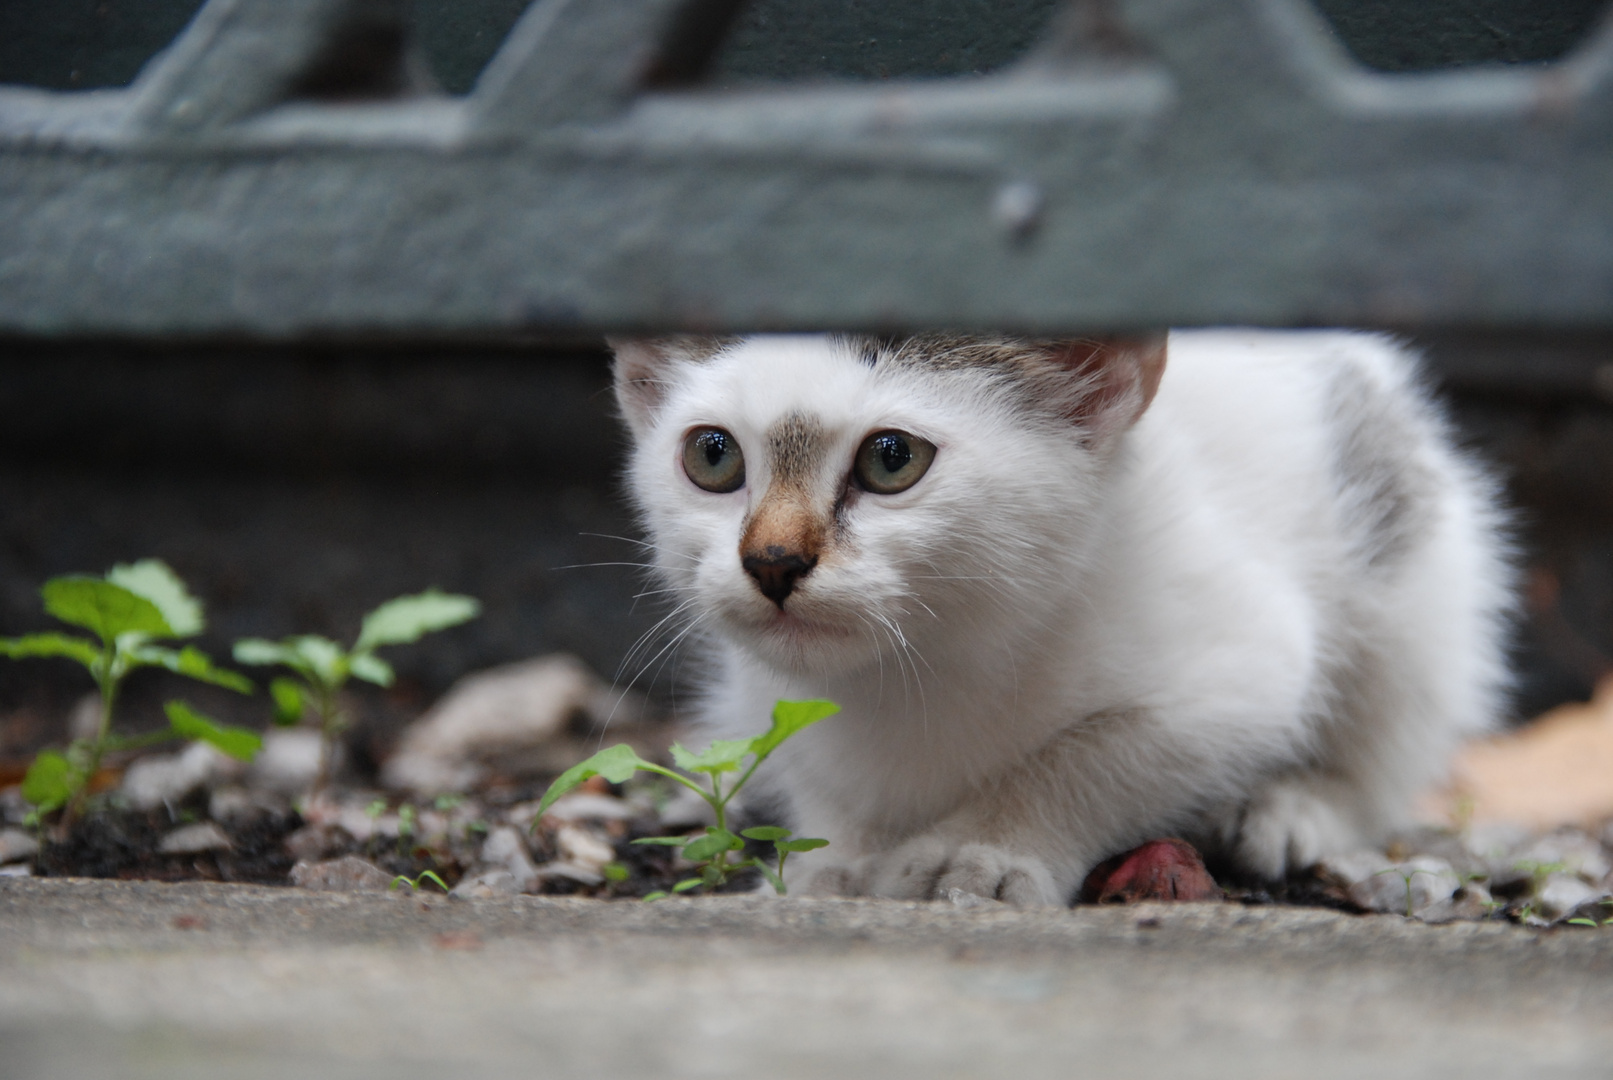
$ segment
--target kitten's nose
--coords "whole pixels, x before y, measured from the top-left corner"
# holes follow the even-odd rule
[[[816,554],[803,555],[788,551],[779,545],[769,545],[763,554],[747,554],[742,557],[742,568],[752,577],[761,593],[782,609],[786,599],[792,592],[798,579],[809,573],[819,560]]]

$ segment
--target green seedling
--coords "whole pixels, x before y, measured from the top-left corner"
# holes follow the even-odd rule
[[[781,896],[786,891],[781,873],[787,853],[827,846],[828,840],[791,837],[788,830],[763,826],[736,834],[727,828],[727,806],[773,750],[803,729],[841,710],[832,701],[778,701],[773,711],[770,730],[751,739],[719,740],[698,755],[674,743],[671,750],[678,771],[642,759],[628,745],[620,744],[601,751],[563,773],[550,787],[540,802],[534,825],[560,797],[597,774],[612,783],[622,783],[641,770],[663,776],[696,792],[712,809],[716,824],[693,836],[643,838],[633,843],[679,847],[684,858],[696,864],[697,875],[680,881],[671,890],[678,894],[700,888],[715,889],[729,882],[740,870],[753,867],[762,873]],[[739,859],[745,838],[773,841],[779,856],[777,871],[758,858]],[[722,779],[727,772],[738,774],[725,789]],[[647,894],[645,900],[661,899],[667,892]]]
[[[253,684],[239,673],[216,667],[207,655],[190,645],[175,648],[155,643],[193,637],[204,629],[203,609],[174,572],[160,560],[150,559],[115,567],[103,577],[72,575],[50,579],[41,590],[46,612],[65,623],[91,631],[93,638],[50,631],[0,640],[0,654],[12,658],[55,657],[71,659],[86,667],[99,691],[99,717],[94,735],[74,740],[63,753],[46,749],[35,758],[25,777],[21,792],[40,818],[61,808],[63,829],[82,811],[89,784],[107,753],[136,748],[175,738],[205,741],[234,757],[249,761],[262,743],[257,733],[217,723],[178,700],[165,705],[170,728],[140,736],[120,737],[112,734],[113,713],[123,681],[135,669],[157,666],[186,677],[250,694]]]
[[[1582,916],[1566,920],[1568,924],[1587,926],[1594,928],[1613,925],[1613,915],[1599,921],[1592,917]],[[1596,902],[1600,905],[1605,907],[1613,906],[1613,898],[1605,898]]]
[[[1419,868],[1407,872],[1396,865],[1377,872],[1372,876],[1381,876],[1385,874],[1394,874],[1400,877],[1404,884],[1406,905],[1405,916],[1411,919],[1414,915],[1414,898],[1412,888],[1412,881],[1419,874],[1438,877],[1436,872]]]
[[[412,879],[405,875],[397,875],[389,885],[389,891],[395,890],[402,884],[408,885],[412,891],[418,891],[426,880],[436,884],[445,894],[451,891],[442,879],[434,871],[427,869]]]
[[[1570,871],[1572,867],[1566,862],[1562,861],[1542,862],[1531,860],[1523,860],[1514,864],[1514,869],[1530,876],[1532,891],[1537,892],[1544,886],[1548,878],[1553,874]]]
[[[416,826],[417,814],[415,807],[411,804],[406,803],[399,807],[398,815],[399,819],[397,851],[400,856],[406,854],[417,830]]]
[[[277,725],[295,726],[312,710],[321,734],[320,760],[312,791],[321,792],[329,781],[335,741],[350,723],[340,703],[340,695],[350,676],[386,688],[396,678],[392,667],[374,653],[379,647],[412,643],[429,633],[464,623],[480,614],[480,603],[469,596],[447,594],[434,590],[389,600],[365,616],[357,639],[349,649],[318,635],[292,636],[277,642],[252,637],[235,643],[233,656],[238,663],[260,666],[282,666],[293,671],[295,678],[279,677],[270,683]]]

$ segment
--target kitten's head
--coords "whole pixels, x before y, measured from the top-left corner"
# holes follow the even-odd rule
[[[658,572],[688,615],[770,664],[795,673],[833,674],[861,669],[944,633],[992,632],[1017,615],[1033,618],[1052,581],[1067,579],[1079,562],[1087,515],[1121,436],[1150,404],[1164,366],[1165,338],[1051,341],[930,335],[900,339],[791,335],[725,339],[682,337],[614,341],[617,398],[635,439],[630,485],[651,535]]]

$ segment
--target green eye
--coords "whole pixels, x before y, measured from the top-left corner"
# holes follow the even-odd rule
[[[898,431],[882,431],[871,435],[863,441],[857,453],[854,468],[855,477],[862,487],[874,493],[891,494],[907,490],[924,475],[933,461],[936,449],[933,444],[917,436]]]
[[[720,428],[706,427],[693,430],[686,437],[683,450],[683,464],[685,472],[691,481],[704,490],[720,493],[732,492],[743,486],[745,479],[744,459],[737,440],[728,432]]]

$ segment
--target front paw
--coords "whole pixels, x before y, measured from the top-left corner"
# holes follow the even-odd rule
[[[1328,856],[1361,847],[1366,843],[1365,834],[1354,825],[1350,791],[1335,781],[1317,777],[1296,777],[1274,783],[1246,806],[1233,836],[1232,852],[1241,869],[1270,881],[1281,880],[1289,872],[1306,870]]]
[[[934,899],[948,896],[954,890],[1019,906],[1063,906],[1066,902],[1056,885],[1052,873],[1043,860],[984,843],[953,843],[936,836],[923,836],[910,841],[874,861],[869,873],[872,895],[901,899]]]

